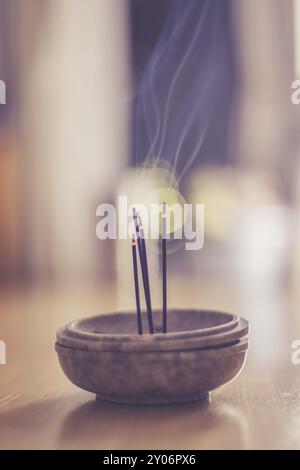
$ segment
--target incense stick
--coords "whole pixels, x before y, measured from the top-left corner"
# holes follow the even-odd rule
[[[152,312],[151,297],[150,288],[149,275],[147,257],[146,244],[144,231],[142,223],[140,216],[138,217],[139,223],[139,228],[140,236],[141,240],[142,250],[144,261],[145,276],[147,295],[148,300],[147,307],[147,312],[149,312],[149,325],[152,325],[151,326],[150,330],[154,331],[153,324]]]
[[[145,298],[146,305],[147,311],[147,316],[149,329],[149,333],[153,335],[154,331],[152,314],[151,297],[150,292],[149,279],[147,259],[146,247],[144,233],[142,225],[140,226],[138,219],[137,213],[135,208],[133,208],[133,217],[135,225],[136,234],[141,267]]]
[[[166,236],[166,204],[164,201],[163,205],[162,222],[162,281],[163,303],[163,333],[167,333],[167,268],[166,245],[166,241],[167,243]]]
[[[136,238],[134,234],[132,237],[132,250],[133,264],[134,280],[135,288],[136,304],[137,322],[137,326],[138,334],[141,335],[143,334],[142,327],[142,319],[141,315],[140,298],[139,290],[138,271],[137,263],[136,244]]]

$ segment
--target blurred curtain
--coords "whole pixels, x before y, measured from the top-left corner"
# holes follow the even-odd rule
[[[27,26],[23,32],[25,37],[31,37],[31,45],[26,52],[28,60],[23,62],[22,104],[22,151],[24,155],[25,197],[24,231],[27,245],[25,264],[34,278],[49,276],[56,278],[93,277],[105,263],[101,263],[100,249],[102,245],[96,238],[96,208],[99,203],[110,197],[119,174],[128,157],[128,97],[127,2],[99,0],[84,2],[80,0],[25,0],[20,7]],[[32,38],[32,24],[37,25],[35,35]],[[30,15],[25,9],[31,5]]]
[[[291,104],[291,84],[294,72],[293,41],[293,2],[284,0],[233,0],[233,9],[236,40],[237,60],[239,64],[241,89],[236,117],[233,122],[232,136],[236,150],[238,161],[241,167],[258,170],[275,178],[279,184],[282,191],[288,198],[292,197],[293,186],[290,182],[295,169],[295,159],[296,145],[298,139],[294,123],[294,110]]]

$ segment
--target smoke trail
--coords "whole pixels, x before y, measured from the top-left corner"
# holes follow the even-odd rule
[[[183,169],[177,178],[179,182],[194,161],[198,154],[201,148],[213,114],[215,101],[214,95],[218,84],[219,78],[216,74],[216,69],[215,65],[218,58],[216,54],[215,45],[217,44],[218,20],[221,18],[216,15],[214,27],[212,30],[212,34],[209,48],[204,61],[202,64],[201,70],[206,71],[203,75],[201,94],[198,101],[198,106],[191,107],[191,112],[181,134],[175,156],[173,162],[173,167],[175,171],[180,153],[185,139],[186,139],[193,124],[196,119],[198,110],[205,110],[206,112],[205,119],[202,119],[202,127],[199,125],[199,133],[198,140],[192,153],[188,158]],[[218,49],[221,54],[220,61],[222,58],[222,49]]]
[[[208,128],[222,87],[222,77],[226,68],[224,49],[224,40],[221,27],[223,18],[225,1],[213,0],[173,0],[174,10],[170,12],[164,28],[153,50],[141,81],[139,93],[137,97],[135,118],[136,152],[136,160],[146,162],[150,160],[154,168],[162,157],[172,162],[181,179],[199,155]]]
[[[148,152],[147,158],[155,156],[151,153],[155,147],[160,131],[160,120],[159,107],[157,101],[154,85],[154,76],[156,68],[167,49],[168,46],[175,36],[179,28],[182,23],[179,23],[179,26],[173,31],[169,37],[167,35],[169,25],[172,25],[173,19],[170,15],[169,21],[163,31],[159,45],[162,45],[158,49],[157,54],[153,54],[153,60],[149,60],[149,73],[146,72],[145,76],[146,78],[146,87],[149,86],[149,88],[155,114],[156,125],[156,129],[154,138],[152,139],[150,134],[151,130],[151,127],[147,118],[148,112],[147,106],[148,102],[145,98],[147,94],[142,92],[143,111],[146,119],[146,125],[150,142],[152,141],[151,147]],[[178,9],[176,9],[176,13],[174,17],[174,22],[177,23],[178,13]]]
[[[171,33],[169,37],[166,41],[162,50],[161,57],[165,53],[170,45],[175,41],[177,36],[181,31],[185,24],[187,18],[190,12],[190,8],[186,8],[184,15],[179,16],[180,12],[180,8],[177,8],[177,14],[175,18],[175,26]],[[159,109],[156,101],[156,110],[158,117],[158,123],[156,131],[155,139],[153,140],[147,156],[148,157],[154,157],[154,167],[159,160],[162,152],[158,151],[156,156],[153,151],[158,141],[161,132],[164,134],[166,125],[166,116],[164,119],[163,126],[161,131],[159,113]],[[156,97],[154,86],[154,74],[155,70],[152,68],[152,72],[150,85],[151,95],[154,100]],[[168,111],[168,103],[170,100],[172,92],[174,86],[172,83],[170,91],[168,95],[166,108],[165,113],[165,117]],[[163,137],[161,137],[161,141],[163,141]],[[144,106],[145,113],[147,112]],[[146,101],[144,99],[144,104]],[[173,80],[176,81],[176,78]],[[179,2],[177,5],[179,6]],[[147,116],[147,114],[144,115]]]
[[[158,158],[160,158],[161,154],[162,147],[164,140],[168,115],[169,113],[169,107],[171,98],[177,82],[184,67],[195,45],[202,28],[203,23],[207,10],[209,4],[209,0],[208,0],[204,7],[197,27],[192,38],[184,56],[176,71],[175,75],[171,83],[169,92],[166,101],[163,125],[162,129],[161,142],[158,152]]]
[[[140,88],[139,99],[137,104],[138,108],[136,113],[136,117],[141,119],[140,111],[139,107],[142,102],[142,110],[148,137],[151,144],[149,149],[146,155],[146,159],[153,157],[157,157],[153,152],[158,140],[160,132],[160,113],[154,84],[155,76],[159,73],[158,69],[164,54],[168,51],[169,46],[176,42],[176,37],[180,31],[184,26],[187,17],[189,13],[190,8],[186,8],[183,16],[180,6],[180,2],[176,2],[176,7],[170,14],[156,46],[155,50],[148,62]],[[153,126],[150,121],[151,113],[151,104],[154,110],[156,123],[155,128],[154,138],[151,137],[151,129]],[[139,161],[139,155],[137,155],[137,161]],[[148,94],[148,93],[150,93],[150,100]]]

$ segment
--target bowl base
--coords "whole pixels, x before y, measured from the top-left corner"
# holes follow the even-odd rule
[[[202,392],[194,395],[173,397],[132,397],[118,396],[110,395],[96,394],[96,400],[119,404],[142,405],[163,405],[174,404],[187,403],[199,401],[209,401],[210,393],[208,392]]]

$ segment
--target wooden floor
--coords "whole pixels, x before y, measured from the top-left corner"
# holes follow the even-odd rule
[[[111,282],[103,282],[98,287],[79,285],[59,288],[46,286],[3,289],[0,296],[0,339],[7,343],[7,365],[0,365],[0,449],[243,449],[261,448],[266,449],[300,449],[300,367],[291,364],[291,342],[295,339],[300,339],[300,321],[299,302],[296,291],[276,286],[261,286],[245,289],[232,282],[198,281],[191,279],[179,284],[176,280],[171,281],[170,292],[173,306],[208,307],[237,312],[251,321],[251,347],[246,365],[240,376],[232,383],[213,393],[210,403],[155,407],[114,405],[95,401],[93,395],[78,389],[66,380],[61,370],[54,350],[55,334],[56,329],[72,319],[118,308],[116,292]]]

